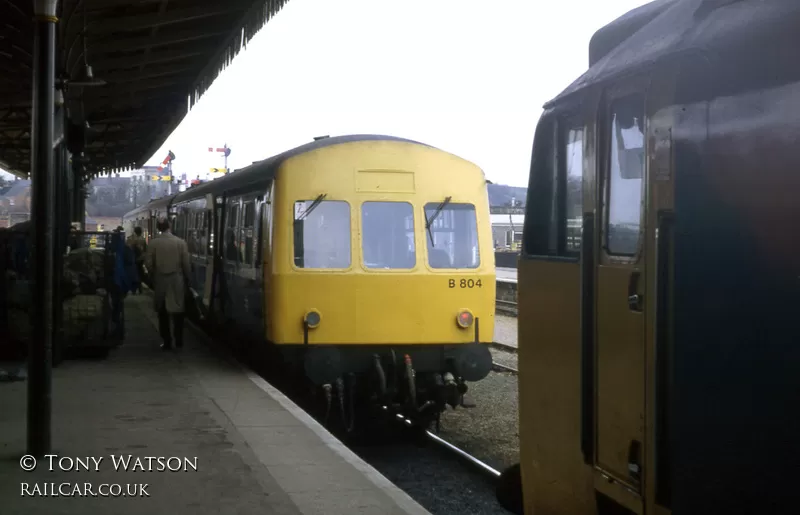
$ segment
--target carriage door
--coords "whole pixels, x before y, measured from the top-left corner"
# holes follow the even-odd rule
[[[206,239],[202,241],[206,245],[205,252],[205,276],[203,296],[203,303],[210,310],[213,292],[214,255],[215,251],[214,247],[215,225],[218,215],[215,205],[215,199],[213,193],[206,196],[206,208],[204,212],[204,217],[202,229]]]
[[[222,252],[224,248],[224,241],[223,237],[224,227],[224,217],[225,195],[210,195],[211,204],[210,205],[213,212],[211,226],[212,233],[210,238],[211,242],[211,247],[209,255],[212,270],[211,277],[210,306],[212,313],[217,314],[222,313],[221,293],[223,289],[222,281],[224,280],[224,263],[222,260]]]
[[[613,97],[601,119],[602,157],[599,163],[602,180],[600,189],[601,203],[600,251],[597,260],[595,308],[596,319],[596,465],[609,483],[623,483],[629,490],[640,491],[644,457],[645,357],[645,326],[643,301],[645,297],[645,261],[643,240],[644,158],[644,123],[645,103],[643,95]]]

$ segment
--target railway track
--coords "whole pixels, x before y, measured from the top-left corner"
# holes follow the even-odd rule
[[[496,299],[496,311],[512,316],[516,317],[518,315],[517,304],[516,302]]]
[[[515,354],[518,352],[518,348],[515,346],[510,345],[498,342],[492,342],[492,346],[500,350],[513,353]]]
[[[495,362],[493,362],[493,368],[498,371],[503,372],[508,372],[514,374],[518,374],[518,369],[515,368],[501,363]]]
[[[483,474],[487,475],[492,480],[496,480],[501,476],[501,472],[488,465],[479,459],[440,437],[435,433],[426,429],[423,434],[427,439],[435,443],[441,448],[449,452],[454,454]],[[397,419],[408,427],[413,429],[414,425],[412,421],[400,414],[395,414]],[[383,409],[388,409],[385,405]]]

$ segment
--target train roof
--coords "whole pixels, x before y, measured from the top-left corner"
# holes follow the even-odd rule
[[[170,201],[178,194],[174,194],[170,196],[166,196],[155,199],[153,199],[149,202],[123,215],[123,219],[127,219],[140,212],[148,211],[154,208],[165,207],[170,203]]]
[[[798,41],[797,28],[800,17],[800,2],[781,0],[657,0],[629,12],[596,32],[590,44],[590,68],[556,97],[543,106],[548,108],[591,86],[631,74],[671,57],[695,51],[710,57],[736,61],[737,74],[730,77],[744,81],[751,80],[746,75],[779,74],[785,78],[789,71],[781,72],[796,58],[784,54],[795,51]],[[742,45],[744,37],[751,43]]]
[[[389,141],[409,143],[434,148],[429,145],[408,139],[385,135],[361,134],[363,135],[349,135],[321,138],[286,151],[263,160],[257,161],[226,176],[188,189],[180,193],[174,198],[174,202],[178,203],[192,200],[221,189],[226,191],[243,189],[249,186],[254,186],[272,179],[280,165],[288,159],[292,157],[322,148],[346,143],[366,141]]]

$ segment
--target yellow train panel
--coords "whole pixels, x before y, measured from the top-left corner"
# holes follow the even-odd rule
[[[321,324],[309,334],[309,343],[352,344],[421,344],[466,343],[475,341],[475,328],[461,329],[455,320],[461,310],[469,310],[479,321],[479,341],[491,342],[494,328],[495,273],[485,176],[477,166],[453,155],[419,144],[391,141],[361,141],[326,147],[287,159],[276,174],[271,289],[268,293],[271,323],[268,327],[268,338],[277,343],[303,343],[303,316],[313,308],[321,314]],[[440,205],[449,196],[449,206],[469,204],[474,206],[479,262],[475,268],[431,268],[429,258],[426,227],[425,205]],[[407,231],[416,258],[410,268],[369,268],[362,247],[364,231],[362,209],[365,202],[408,203],[414,228]],[[295,261],[293,217],[297,217],[295,202],[313,200],[323,195],[325,201],[338,201],[349,222],[349,239],[338,237],[325,227],[318,234],[339,258],[338,268],[301,268]]]
[[[482,282],[482,287],[464,291],[442,287],[448,279],[417,274],[404,276],[382,274],[376,277],[359,274],[348,275],[342,274],[284,274],[273,278],[274,319],[278,321],[271,335],[273,341],[281,343],[303,343],[303,317],[311,308],[321,313],[321,324],[309,335],[309,343],[344,344],[421,344],[466,343],[476,341],[473,328],[462,329],[457,325],[456,316],[462,309],[469,309],[479,321],[480,342],[491,342],[494,328],[493,302],[487,302],[484,290],[491,290],[495,277],[488,274],[469,279]],[[439,288],[442,292],[430,291]]]
[[[580,264],[538,260],[534,261],[522,259],[519,266],[519,310],[526,315],[518,319],[519,341],[527,343],[519,347],[519,368],[524,371],[519,377],[520,454],[526,514],[594,514],[593,487],[591,469],[584,465],[580,444],[581,372],[581,328],[575,321],[580,319]]]

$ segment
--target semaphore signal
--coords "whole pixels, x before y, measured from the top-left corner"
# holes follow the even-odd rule
[[[223,154],[224,158],[224,170],[228,170],[227,163],[227,159],[231,152],[231,150],[226,144],[222,147],[208,147],[208,152],[215,152]]]

